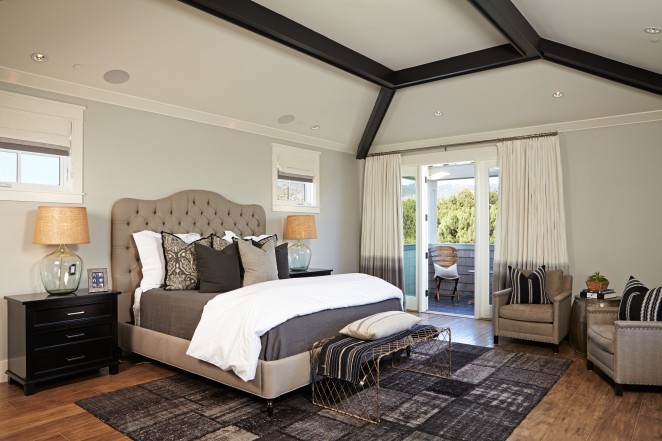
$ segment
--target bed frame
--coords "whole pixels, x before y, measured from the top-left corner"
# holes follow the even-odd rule
[[[258,205],[241,205],[228,200],[219,194],[202,190],[187,190],[156,200],[120,199],[112,206],[111,265],[113,289],[121,291],[118,299],[119,345],[124,349],[267,399],[268,411],[272,411],[274,398],[310,383],[310,354],[306,352],[275,361],[259,361],[255,378],[247,383],[230,371],[224,371],[213,365],[185,355],[190,341],[132,325],[133,293],[139,285],[142,276],[138,253],[131,234],[144,230],[175,233],[197,232],[204,237],[212,233],[223,236],[225,230],[231,230],[241,236],[265,234],[266,218],[264,208]]]

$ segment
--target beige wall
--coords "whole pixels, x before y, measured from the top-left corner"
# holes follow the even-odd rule
[[[333,268],[335,273],[356,272],[358,267],[360,224],[359,211],[359,162],[351,155],[278,140],[251,134],[164,116],[0,83],[0,89],[88,106],[85,113],[84,162],[84,204],[88,209],[91,243],[72,247],[82,258],[86,267],[110,267],[110,212],[113,202],[121,197],[160,198],[184,189],[203,189],[217,192],[238,203],[256,203],[264,206],[267,214],[267,230],[283,237],[285,213],[271,211],[271,143],[276,142],[321,151],[321,213],[316,215],[318,239],[309,241],[312,252],[311,267]],[[0,215],[2,230],[0,245],[0,297],[43,290],[36,266],[52,247],[31,244],[37,203],[0,201]],[[4,377],[7,355],[6,301],[0,299],[0,380]]]
[[[660,221],[662,215],[662,121],[658,121],[560,134],[564,179],[564,188],[570,265],[574,280],[575,292],[584,287],[585,276],[599,270],[610,279],[610,287],[620,292],[630,275],[637,277],[649,288],[662,285],[662,229]]]
[[[85,114],[85,205],[88,209],[92,243],[76,247],[88,267],[109,267],[110,209],[113,202],[122,197],[159,198],[183,189],[196,188],[216,191],[237,202],[262,204],[267,210],[267,230],[283,234],[285,214],[270,211],[271,142],[279,141],[260,136],[94,102],[3,84],[2,89],[89,106]],[[620,291],[631,273],[650,286],[662,285],[660,250],[662,241],[660,193],[662,189],[662,121],[564,133],[561,138],[569,256],[575,291],[583,287],[583,277],[595,271],[601,271],[611,279],[613,288]],[[321,212],[317,217],[318,239],[310,243],[313,253],[312,266],[334,268],[337,273],[358,271],[360,222],[360,168],[363,163],[346,154],[322,149],[321,161],[322,189]],[[0,296],[32,292],[42,289],[36,265],[51,248],[30,243],[37,203],[0,202],[1,235],[0,246]],[[0,375],[5,374],[7,353],[6,302],[0,300]]]

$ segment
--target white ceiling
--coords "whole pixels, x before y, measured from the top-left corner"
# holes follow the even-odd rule
[[[481,15],[466,1],[450,0],[418,0],[413,1],[390,0],[346,0],[324,1],[296,0],[254,0],[258,3],[309,28],[394,70],[415,66],[507,43],[506,39],[484,21]]]
[[[0,81],[8,82],[178,116],[354,154],[379,92],[377,86],[174,0],[0,0]],[[439,143],[447,139],[508,131],[526,133],[541,127],[561,127],[568,122],[628,116],[629,120],[662,118],[662,97],[544,61],[534,61],[398,90],[371,151]],[[326,0],[261,0],[257,2],[395,70],[503,44],[505,40],[466,2],[458,0]],[[662,3],[658,0],[572,0],[512,0],[542,37],[662,74],[662,43],[651,43],[642,28],[662,25]],[[125,69],[132,78],[125,84],[108,84],[102,75],[110,69]],[[33,52],[47,53],[50,61],[38,65],[29,59]],[[276,121],[283,115],[295,115],[294,121],[283,125]],[[564,90],[564,99],[550,98],[554,90]],[[445,113],[441,118],[432,115],[437,108]]]

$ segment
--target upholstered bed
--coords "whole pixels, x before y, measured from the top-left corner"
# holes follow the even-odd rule
[[[201,190],[188,190],[157,200],[120,199],[112,207],[112,227],[111,270],[114,289],[121,291],[118,303],[120,346],[125,349],[242,390],[269,400],[310,383],[310,355],[308,350],[301,350],[302,342],[298,341],[299,349],[284,351],[277,344],[275,349],[269,347],[263,348],[254,379],[245,382],[231,371],[226,371],[186,354],[193,325],[189,323],[175,323],[174,327],[184,330],[170,335],[156,326],[151,329],[134,325],[132,308],[134,293],[142,278],[139,256],[132,234],[145,230],[157,232],[184,233],[194,232],[206,237],[211,234],[222,235],[227,229],[241,236],[258,236],[265,233],[265,210],[260,205],[240,205],[212,192]],[[271,333],[262,337],[263,345],[270,339],[302,334],[301,328],[308,326],[314,329],[332,317],[333,311],[321,311],[313,315],[284,323]],[[372,313],[400,308],[399,300],[351,308],[347,317],[360,318]],[[172,293],[174,304],[188,301],[187,293]],[[142,298],[143,303],[155,302],[158,292],[151,296],[146,291]],[[157,319],[145,317],[146,322],[164,323],[169,320]],[[205,302],[213,296],[207,296],[195,302]]]

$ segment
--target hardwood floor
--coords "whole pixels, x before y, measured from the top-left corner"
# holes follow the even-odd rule
[[[557,356],[574,360],[571,367],[508,439],[513,441],[536,440],[548,441],[555,440],[635,441],[662,440],[662,395],[659,388],[650,389],[626,387],[622,397],[615,397],[610,379],[596,371],[587,371],[584,358],[575,354],[567,342],[563,342]],[[124,440],[128,439],[74,404],[76,400],[173,375],[176,370],[157,363],[141,362],[138,358],[123,359],[119,375],[109,376],[106,369],[84,377],[78,377],[38,387],[35,395],[24,397],[20,387],[6,383],[0,384],[0,440],[60,441],[69,440]],[[492,322],[451,316],[421,314],[425,322],[435,325],[451,327],[452,341],[492,347]],[[501,338],[499,348],[509,350],[553,356],[550,346]]]

